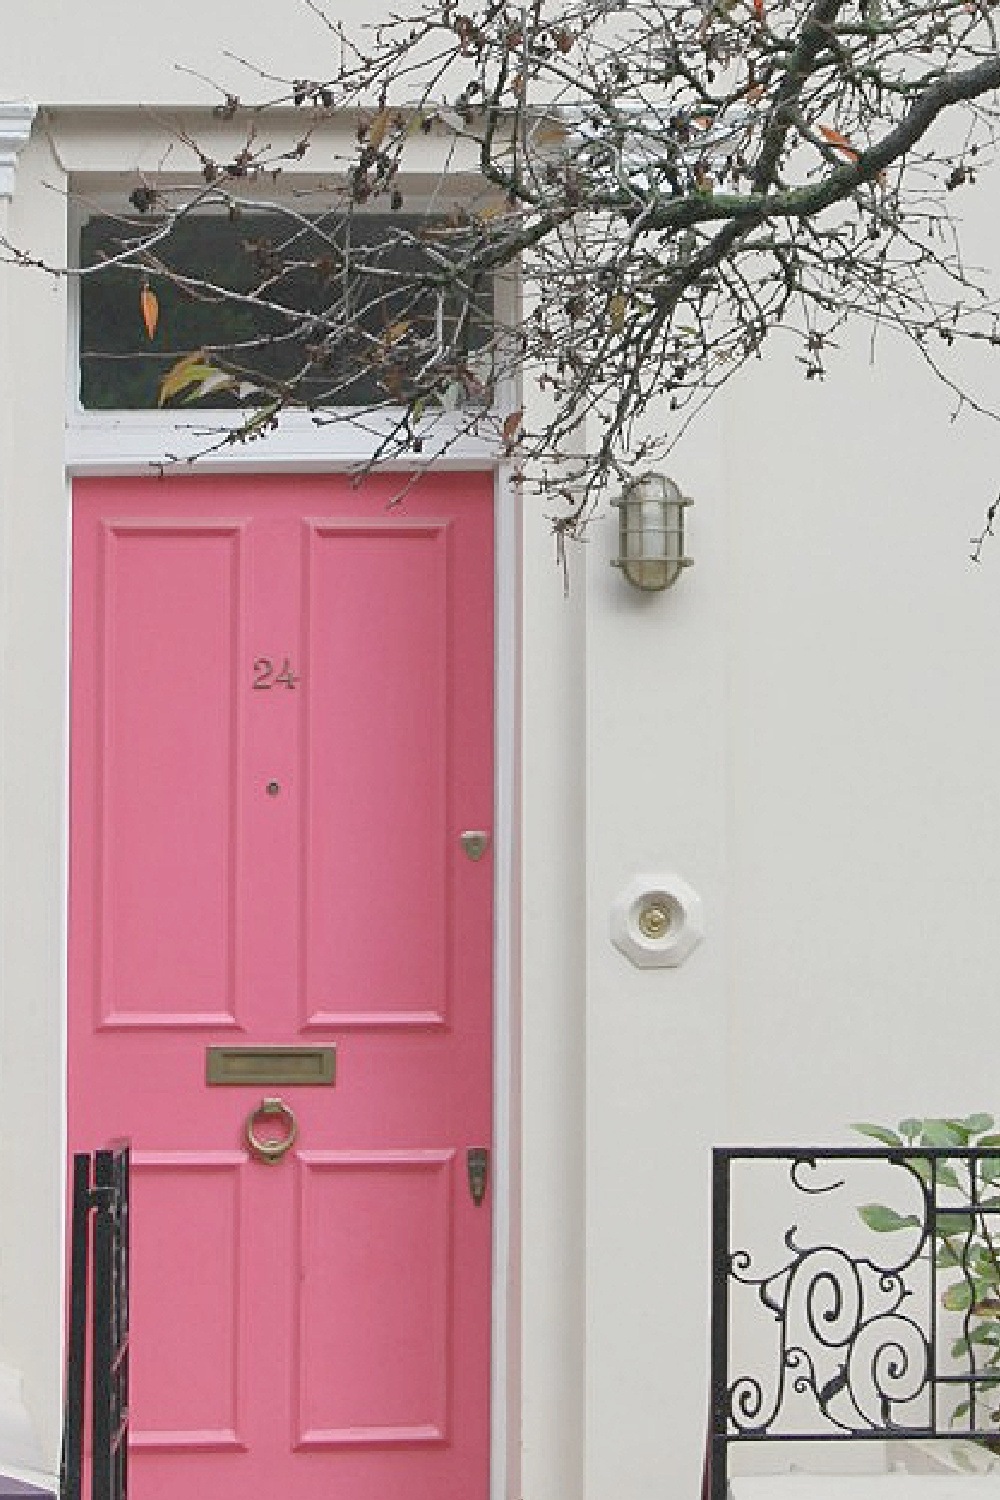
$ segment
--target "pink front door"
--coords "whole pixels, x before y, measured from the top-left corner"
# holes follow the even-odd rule
[[[491,1146],[492,843],[482,851],[462,833],[492,829],[492,483],[486,475],[425,478],[394,508],[398,479],[192,477],[78,481],[74,496],[69,1047],[69,1146],[84,1150],[125,1134],[133,1140],[133,1500],[264,1500],[487,1500],[491,1226],[489,1189],[477,1203],[469,1186],[468,1151]],[[319,1048],[335,1049],[335,1083],[207,1083],[208,1048],[297,1048],[286,1067],[312,1069]],[[295,1140],[280,1160],[259,1160],[248,1147],[245,1126],[264,1098],[281,1100],[256,1116],[259,1139]]]

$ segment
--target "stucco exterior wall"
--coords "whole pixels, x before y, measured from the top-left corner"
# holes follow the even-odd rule
[[[66,812],[66,638],[68,625],[67,486],[62,454],[64,417],[59,410],[65,355],[65,286],[6,268],[0,326],[2,565],[2,606],[0,784],[0,1200],[0,1360],[23,1375],[25,1404],[36,1430],[40,1454],[51,1467],[58,1451],[60,1418],[58,1376],[61,1319],[62,1220],[64,1197],[63,1047]],[[19,184],[9,208],[10,235],[36,238],[46,255],[65,256],[65,203],[58,193],[59,173],[44,139],[37,139],[21,155]]]
[[[647,601],[615,591],[599,526],[588,549],[588,1128],[588,1492],[653,1495],[662,1479],[694,1487],[704,1421],[707,1175],[709,1142],[850,1142],[850,1121],[994,1108],[990,1035],[996,987],[996,795],[990,766],[996,733],[997,665],[991,650],[999,607],[990,551],[977,569],[967,548],[995,486],[989,424],[949,421],[953,403],[912,356],[887,344],[874,370],[859,339],[819,388],[775,358],[747,373],[709,421],[678,449],[674,471],[698,500],[689,528],[696,565],[670,596]],[[629,874],[648,869],[678,870],[706,901],[708,937],[680,971],[633,971],[607,943],[607,908]]]
[[[1000,956],[996,923],[998,794],[991,767],[997,740],[997,552],[988,545],[981,567],[969,563],[969,545],[996,490],[994,428],[983,420],[948,421],[955,401],[931,383],[917,358],[888,355],[873,371],[861,346],[853,348],[822,390],[777,371],[734,409],[731,448],[744,502],[733,507],[741,566],[734,581],[740,630],[733,642],[733,836],[730,848],[734,1003],[730,1028],[732,1126],[749,1139],[839,1139],[847,1121],[991,1109],[997,1101],[990,1046]],[[996,376],[981,383],[988,397],[996,393]]]
[[[638,597],[609,565],[615,524],[605,513],[571,557],[567,599],[544,516],[527,504],[520,525],[514,664],[518,703],[517,868],[513,884],[515,1311],[510,1343],[509,1500],[644,1500],[696,1492],[707,1408],[708,1151],[712,1141],[846,1140],[850,1120],[989,1108],[998,1098],[992,1038],[1000,962],[1000,792],[997,777],[1000,548],[972,567],[967,545],[997,487],[994,430],[984,419],[948,420],[952,403],[916,358],[886,345],[874,370],[862,338],[835,357],[826,383],[809,383],[781,348],[740,377],[675,451],[671,472],[697,503],[689,519],[693,566],[669,595]],[[0,1360],[20,1370],[46,1462],[54,1467],[58,1444],[62,1179],[68,497],[64,458],[66,286],[36,272],[0,272],[0,676],[3,842],[0,863]],[[315,74],[322,27],[305,9],[281,0],[249,37],[244,6],[175,3],[167,26],[107,0],[84,7],[42,0],[20,18],[0,89],[42,107],[8,214],[13,239],[59,263],[66,256],[66,173],[101,174],[156,164],[160,111],[213,103],[206,75],[244,92],[253,76],[222,55],[227,47],[291,74]],[[610,945],[610,904],[633,875],[676,871],[702,896],[707,935],[681,968],[640,971]]]

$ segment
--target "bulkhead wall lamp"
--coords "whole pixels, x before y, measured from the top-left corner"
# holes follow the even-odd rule
[[[691,565],[694,560],[684,555],[684,511],[693,502],[682,494],[676,483],[665,475],[649,472],[626,484],[620,497],[611,502],[619,510],[619,553],[611,565],[621,568],[630,583],[643,591],[660,591],[674,585],[683,569]]]

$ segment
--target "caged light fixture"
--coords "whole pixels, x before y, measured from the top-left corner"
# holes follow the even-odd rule
[[[643,591],[662,591],[673,585],[684,568],[690,566],[694,560],[684,555],[684,511],[693,502],[682,494],[676,483],[665,475],[650,472],[626,484],[620,497],[610,502],[619,509],[619,553],[612,565],[621,569],[630,583]]]

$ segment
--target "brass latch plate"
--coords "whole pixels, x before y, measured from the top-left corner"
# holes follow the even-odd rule
[[[233,1047],[211,1046],[206,1049],[206,1082],[210,1085],[236,1085],[259,1086],[334,1085],[336,1070],[336,1047],[316,1047],[275,1046],[271,1047]]]

